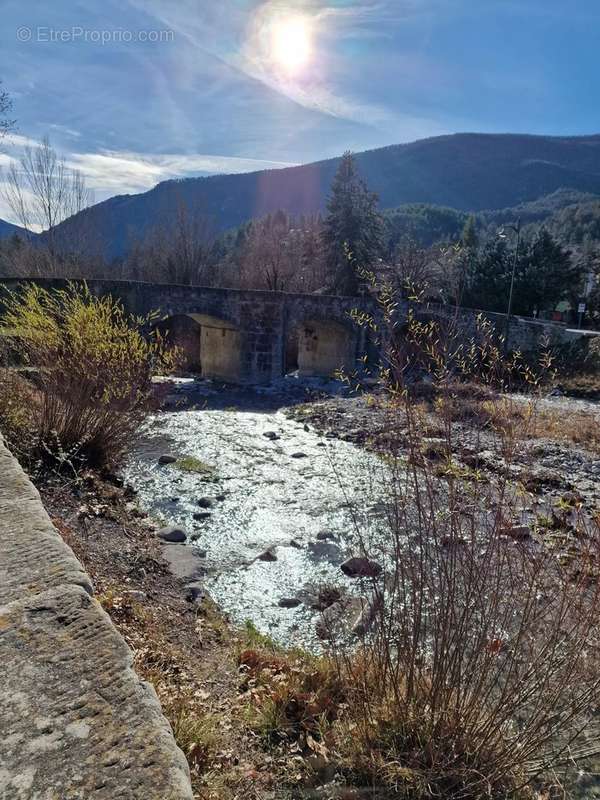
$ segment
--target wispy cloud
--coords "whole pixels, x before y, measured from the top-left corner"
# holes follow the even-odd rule
[[[238,173],[293,166],[291,163],[224,156],[195,154],[164,154],[160,155],[113,151],[104,151],[97,153],[71,153],[67,160],[70,166],[81,171],[85,176],[90,187],[99,192],[112,194],[116,192],[137,192],[146,190],[163,180],[196,175]]]
[[[240,173],[293,166],[293,163],[217,155],[191,154],[149,154],[126,151],[103,150],[95,153],[83,153],[73,152],[63,153],[68,167],[82,172],[96,202],[116,194],[136,193],[146,191],[162,181],[170,179],[202,175]],[[5,176],[3,181],[2,170],[13,164],[18,164],[21,151],[26,146],[35,146],[40,143],[27,137],[16,135],[8,139],[4,152],[0,152],[0,218],[19,225],[3,196],[4,192]]]
[[[188,39],[196,51],[201,50],[220,60],[247,77],[257,81],[306,108],[366,125],[390,120],[390,112],[383,107],[350,97],[341,87],[332,85],[328,79],[327,58],[333,58],[333,50],[327,43],[328,36],[361,38],[365,33],[364,23],[368,20],[375,26],[388,19],[399,18],[398,12],[393,10],[394,5],[412,7],[414,0],[391,0],[386,3],[363,0],[350,6],[338,6],[310,0],[297,0],[293,2],[278,0],[245,4],[243,10],[238,3],[222,2],[217,9],[211,4],[200,5],[194,0],[181,0],[176,4],[167,4],[160,0],[129,0],[130,4],[153,15],[165,25],[177,31],[177,35]],[[315,63],[303,76],[293,79],[279,69],[272,56],[270,42],[272,23],[290,12],[302,13],[310,20],[316,40],[322,39],[329,52],[320,52],[315,46]]]

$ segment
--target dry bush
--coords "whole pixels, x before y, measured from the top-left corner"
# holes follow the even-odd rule
[[[57,464],[85,462],[93,466],[112,466],[125,451],[148,410],[151,396],[151,380],[156,371],[170,368],[173,359],[158,334],[144,335],[151,318],[137,318],[127,315],[120,303],[109,296],[98,298],[92,295],[85,285],[68,284],[64,290],[47,290],[30,283],[16,292],[8,292],[3,299],[4,310],[0,322],[1,326],[12,331],[12,341],[21,361],[35,368],[35,389],[20,380],[5,381],[2,390],[6,403],[22,417],[20,424],[34,431],[29,457]]]
[[[10,449],[18,456],[25,458],[34,449],[35,433],[32,417],[32,409],[36,408],[38,401],[33,385],[15,370],[10,368],[0,366],[0,431]]]
[[[535,415],[532,434],[536,438],[548,438],[572,442],[593,452],[600,452],[600,424],[598,415],[590,412],[569,410],[568,414],[557,410],[547,409],[538,409]]]
[[[285,742],[307,746],[307,741],[314,746],[337,715],[345,697],[345,686],[334,664],[326,658],[314,657],[303,651],[285,651],[279,647],[268,637],[260,634],[249,621],[246,625],[246,634],[237,658],[241,676],[240,690],[247,703],[247,723],[270,744]]]
[[[406,431],[402,442],[391,442],[387,455],[387,519],[376,529],[355,528],[357,552],[382,564],[382,576],[364,583],[375,602],[375,625],[358,644],[337,640],[330,653],[347,688],[347,706],[332,725],[336,756],[347,778],[391,798],[529,798],[548,775],[595,753],[587,738],[595,729],[595,716],[600,698],[600,534],[596,521],[581,514],[570,532],[569,558],[561,557],[532,523],[524,524],[523,510],[530,502],[522,487],[510,482],[511,467],[522,454],[523,442],[529,438],[536,414],[505,397],[499,398],[485,387],[509,388],[513,375],[534,389],[540,382],[529,366],[513,357],[507,363],[491,330],[484,327],[476,340],[414,319],[403,330],[412,348],[396,347],[394,307],[390,302],[386,322],[392,329],[382,379]],[[427,440],[427,415],[412,400],[405,384],[417,346],[433,380],[442,446],[436,448],[434,470]],[[459,460],[468,426],[502,457],[503,469],[481,480]],[[464,383],[478,378],[482,389]]]

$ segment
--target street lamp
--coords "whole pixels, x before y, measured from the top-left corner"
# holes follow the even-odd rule
[[[505,326],[505,334],[504,348],[505,354],[508,350],[508,344],[510,320],[511,315],[514,285],[515,275],[518,261],[521,233],[521,219],[518,218],[516,225],[508,225],[499,232],[500,238],[505,238],[504,229],[507,228],[515,232],[517,237],[512,269],[508,303]]]

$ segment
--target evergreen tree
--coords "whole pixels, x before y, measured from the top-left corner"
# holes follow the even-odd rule
[[[472,251],[465,263],[466,275],[464,284],[463,304],[468,307],[491,311],[505,311],[507,306],[511,271],[511,255],[505,239],[496,238],[490,240],[480,252]]]
[[[571,304],[576,303],[582,287],[583,267],[572,262],[571,254],[560,245],[543,226],[533,241],[526,249],[520,262],[520,272],[515,294],[515,313],[531,314],[534,308],[541,310],[550,310],[560,301],[564,299],[570,300]]]
[[[477,251],[479,244],[479,237],[477,231],[475,216],[470,215],[467,220],[464,226],[461,237],[462,244],[464,248],[470,251]]]
[[[345,295],[355,295],[358,291],[359,280],[356,272],[356,268],[370,268],[381,253],[383,236],[383,220],[377,209],[377,196],[369,191],[365,183],[358,174],[353,156],[350,152],[345,152],[333,181],[327,207],[327,214],[324,224],[324,237],[328,271],[332,279],[332,290]]]
[[[581,291],[584,268],[572,261],[571,254],[555,241],[548,231],[542,228],[531,243],[521,243],[516,266],[512,313],[530,316],[534,310],[543,311],[551,310],[560,300],[567,299],[573,304]],[[470,260],[463,303],[469,307],[500,312],[506,312],[515,253],[505,239],[496,238],[489,241],[483,249]]]

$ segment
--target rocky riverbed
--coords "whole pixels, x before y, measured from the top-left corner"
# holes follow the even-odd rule
[[[469,420],[453,423],[452,437],[457,457],[468,465],[477,464],[484,472],[495,474],[509,468],[513,479],[523,481],[537,496],[540,501],[557,499],[567,492],[576,492],[590,509],[600,508],[600,453],[593,442],[576,444],[566,436],[558,438],[547,435],[531,435],[525,438],[515,450],[509,465],[498,451],[498,437],[491,427],[475,425]],[[407,432],[403,415],[386,407],[382,399],[366,394],[352,397],[329,397],[294,406],[284,411],[290,418],[307,425],[329,438],[340,438],[374,451],[385,450],[391,440],[406,441]],[[562,419],[566,428],[573,415],[583,415],[600,428],[600,403],[559,396],[533,398],[522,395],[509,395],[507,400],[515,410],[533,405],[534,413],[549,412],[557,416],[557,426],[560,431]],[[439,420],[432,412],[425,432],[425,440],[433,444],[445,435]]]
[[[123,474],[137,492],[140,507],[166,529],[163,551],[176,575],[183,579],[193,597],[207,591],[238,625],[248,621],[282,644],[318,649],[322,631],[322,613],[343,615],[347,630],[360,621],[369,600],[369,586],[341,568],[347,559],[360,555],[359,534],[374,539],[384,519],[386,462],[377,454],[393,440],[401,445],[406,437],[403,417],[372,396],[340,396],[332,386],[296,383],[257,393],[223,391],[209,383],[184,382],[169,384],[168,411],[151,416]],[[520,523],[561,541],[569,531],[569,507],[584,507],[588,516],[600,509],[600,458],[588,449],[549,438],[533,438],[522,443],[515,459],[505,460],[493,431],[461,422],[455,424],[456,458],[465,469],[476,469],[489,477],[506,475],[529,491],[528,501],[522,503]],[[595,404],[563,398],[548,398],[538,402],[563,414],[578,412],[597,415]],[[437,448],[443,447],[439,420],[432,414],[423,444],[433,465]],[[526,398],[513,397],[516,406],[529,402]]]
[[[240,625],[249,620],[261,631],[283,644],[318,648],[322,610],[343,612],[350,626],[361,616],[364,588],[347,560],[357,556],[356,533],[375,529],[382,515],[383,472],[386,468],[380,458],[350,443],[325,437],[307,425],[288,419],[282,411],[249,411],[230,409],[185,410],[156,414],[147,421],[141,439],[124,472],[124,478],[137,492],[139,506],[166,529],[159,534],[168,540],[163,550],[175,573],[187,581],[190,592],[206,592]]]

